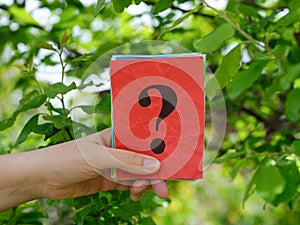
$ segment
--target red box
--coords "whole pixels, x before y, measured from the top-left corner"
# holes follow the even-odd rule
[[[161,161],[161,168],[157,173],[147,176],[142,176],[131,174],[121,170],[114,170],[113,177],[120,180],[129,179],[202,179],[203,165],[202,161],[204,145],[205,107],[204,80],[204,56],[199,54],[172,55],[150,57],[142,56],[117,56],[112,59],[110,63],[112,107],[113,137],[113,147],[132,151],[152,156]]]

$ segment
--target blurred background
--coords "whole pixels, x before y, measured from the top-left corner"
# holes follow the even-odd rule
[[[100,193],[82,198],[57,201],[42,199],[23,204],[13,209],[0,213],[0,224],[174,224],[178,225],[253,224],[300,224],[299,207],[300,101],[300,4],[298,0],[128,0],[40,0],[0,0],[0,155],[37,149],[83,136],[111,126],[109,84],[107,67],[111,54],[119,53],[126,54],[137,52],[122,46],[129,43],[141,43],[145,41],[161,41],[176,48],[163,48],[163,54],[182,52],[200,52],[206,55],[209,69],[206,82],[207,112],[206,127],[206,136],[218,134],[218,129],[211,122],[211,109],[224,113],[224,107],[218,109],[220,101],[226,101],[227,121],[221,120],[227,126],[219,146],[210,146],[209,160],[205,163],[204,179],[197,181],[169,181],[169,200],[160,200],[151,192],[136,203],[130,200],[127,193],[112,192]],[[151,47],[140,50],[140,54],[162,52]],[[34,114],[38,115],[38,120],[34,125],[35,129],[29,129]],[[75,98],[83,90],[80,102]],[[53,92],[56,86],[60,90]]]

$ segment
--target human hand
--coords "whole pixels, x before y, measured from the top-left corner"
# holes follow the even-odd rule
[[[160,167],[160,163],[157,159],[144,155],[128,151],[115,149],[110,148],[111,138],[111,129],[107,129],[97,133],[77,140],[50,147],[47,149],[43,150],[47,155],[47,164],[49,164],[44,181],[42,196],[56,200],[66,198],[71,198],[95,193],[99,191],[118,190],[130,190],[131,199],[136,201],[146,192],[153,188],[158,197],[165,198],[168,196],[168,189],[166,181],[160,181],[138,180],[125,183],[117,183],[109,179],[110,175],[110,169],[113,168],[121,169],[131,173],[142,175],[146,175],[154,173],[158,171]]]

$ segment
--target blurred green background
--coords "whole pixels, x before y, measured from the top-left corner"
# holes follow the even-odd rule
[[[81,108],[87,116],[82,116],[75,127],[70,114],[76,91],[96,84],[88,84],[89,69],[94,61],[109,51],[124,44],[155,40],[181,46],[192,52],[206,53],[208,69],[206,96],[208,101],[218,106],[218,100],[223,99],[218,90],[222,89],[227,112],[225,136],[214,161],[204,172],[204,179],[199,181],[169,181],[170,198],[166,200],[160,200],[152,193],[147,194],[137,203],[131,201],[126,193],[113,192],[96,194],[82,198],[57,201],[42,199],[23,204],[0,214],[0,224],[179,224],[205,224],[300,224],[299,212],[300,100],[300,2],[296,0],[153,0],[93,0],[70,1],[66,0],[12,0],[0,2],[0,154],[6,154],[31,150],[73,139],[110,126],[110,99],[104,95],[107,90],[105,85],[98,85],[102,93],[92,93],[98,103],[95,112],[90,106]],[[33,115],[52,112],[56,115],[48,120],[46,131],[29,130],[21,132]],[[44,101],[21,110],[31,100],[41,100],[45,91],[53,88],[56,83],[65,83],[53,98],[47,97]],[[207,137],[211,132],[218,135],[210,120],[210,105],[207,105]],[[82,126],[95,116],[97,120],[96,127]],[[104,65],[98,65],[101,70],[105,70]],[[43,122],[40,117],[38,127]],[[218,85],[212,81],[216,78]]]

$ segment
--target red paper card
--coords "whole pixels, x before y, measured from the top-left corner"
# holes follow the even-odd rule
[[[167,56],[157,56],[154,58],[140,57],[117,60],[111,60],[110,65],[112,95],[113,127],[113,147],[128,150],[152,156],[160,160],[161,164],[160,170],[155,174],[147,176],[140,176],[128,173],[121,170],[115,170],[113,176],[118,179],[202,179],[202,160],[204,144],[204,60],[202,55],[171,55]]]

